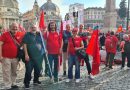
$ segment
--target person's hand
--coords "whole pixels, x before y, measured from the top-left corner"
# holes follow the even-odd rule
[[[75,50],[78,50],[80,48],[75,47]]]
[[[3,58],[1,55],[0,60],[1,63],[3,59]]]
[[[48,54],[48,51],[46,49],[45,53]]]
[[[62,53],[62,49],[59,50],[59,55],[63,54]]]
[[[25,55],[25,61],[29,62],[27,61],[29,61],[29,56],[27,55]]]

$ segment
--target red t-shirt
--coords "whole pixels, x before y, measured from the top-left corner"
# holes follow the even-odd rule
[[[75,55],[75,51],[74,46],[72,42],[72,38],[69,38],[69,42],[68,53],[74,55]],[[74,39],[75,47],[78,47],[76,48],[81,47],[82,38],[80,37],[75,37]]]
[[[107,53],[108,52],[116,54],[114,53],[116,53],[116,49],[118,41],[118,38],[117,37],[113,35],[114,36],[109,37],[111,36],[107,36],[106,40],[105,41],[105,45]],[[112,44],[112,48],[110,48],[109,44],[110,46],[110,42]]]
[[[112,42],[114,47],[112,48],[111,52],[115,54],[117,49],[118,42],[118,38],[114,35],[112,37]]]
[[[0,37],[0,42],[1,40],[4,44],[2,46],[2,56],[8,58],[16,58],[17,54],[17,47],[12,38],[11,37],[10,33],[8,32],[3,33]],[[15,39],[16,38],[18,42],[21,42],[24,35],[24,32],[23,35],[21,31],[21,33],[19,32],[18,31],[15,35]]]
[[[46,41],[46,45],[48,53],[49,54],[59,54],[60,46],[60,41],[59,40],[60,38],[57,32],[48,32],[46,36],[43,38],[45,38],[47,42]]]

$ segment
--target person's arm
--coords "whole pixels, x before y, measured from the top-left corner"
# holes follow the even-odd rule
[[[2,47],[3,43],[4,42],[0,41],[0,60],[2,60],[3,59],[2,54]]]
[[[75,50],[83,49],[84,47],[83,41],[81,41],[81,47],[75,47]]]
[[[27,44],[22,45],[24,46],[25,58],[26,61],[29,61],[29,57],[27,49]]]
[[[60,52],[60,54],[62,54],[63,42],[63,38],[61,41]]]

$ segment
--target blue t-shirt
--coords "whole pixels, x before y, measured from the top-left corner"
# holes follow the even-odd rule
[[[27,33],[26,34],[23,39],[23,43],[27,44],[27,49],[29,56],[30,57],[34,59],[36,58],[36,59],[44,55],[42,54],[45,54],[45,50],[43,46],[42,41],[40,34],[41,33],[36,33],[36,35],[32,34],[34,33],[29,32]]]
[[[63,52],[66,52],[67,51],[68,41],[71,36],[72,36],[71,32],[69,32],[65,30],[64,32],[63,30]]]

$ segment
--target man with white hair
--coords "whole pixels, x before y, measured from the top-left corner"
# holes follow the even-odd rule
[[[41,37],[39,32],[37,32],[37,28],[36,25],[32,24],[30,30],[30,32],[27,32],[23,39],[24,46],[25,58],[25,66],[26,68],[24,81],[25,89],[29,89],[30,82],[32,77],[31,74],[32,76],[32,72],[34,69],[34,75],[33,84],[36,85],[41,84],[41,82],[39,80],[40,74],[42,67],[43,58],[45,57],[45,50],[43,46]]]
[[[18,87],[15,83],[15,82],[17,75],[16,70],[17,72],[17,67],[18,63],[17,54],[18,48],[15,42],[16,41],[19,43],[20,43],[23,36],[24,35],[19,34],[21,33],[18,34],[18,27],[17,23],[12,23],[10,26],[10,27],[9,31],[6,32],[1,35],[0,40],[0,59],[2,63],[2,64],[3,80],[5,85],[5,89],[10,90],[15,88],[19,88]],[[15,38],[15,41],[14,40]]]
[[[129,57],[130,53],[130,43],[129,36],[126,34],[123,35],[123,40],[120,45],[121,50],[122,54],[122,64],[121,69],[123,69],[125,65],[125,61],[127,57],[127,67],[130,68],[130,55]]]

